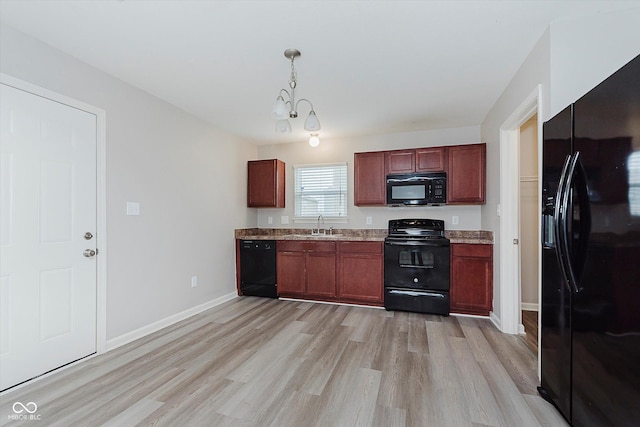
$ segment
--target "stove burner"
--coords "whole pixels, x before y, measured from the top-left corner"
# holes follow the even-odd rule
[[[423,239],[429,239],[444,238],[444,221],[440,220],[426,219],[398,219],[389,221],[388,236],[392,238]]]

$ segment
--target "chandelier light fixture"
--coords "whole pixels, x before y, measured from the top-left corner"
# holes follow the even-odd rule
[[[303,101],[309,104],[311,110],[304,123],[304,129],[311,132],[316,132],[321,128],[320,123],[317,117],[312,104],[308,99],[303,98],[296,100],[295,95],[295,91],[297,84],[297,76],[294,65],[294,60],[301,55],[300,51],[296,49],[286,49],[283,55],[291,61],[291,72],[289,80],[289,86],[290,90],[281,89],[272,109],[272,117],[276,120],[275,131],[282,134],[291,133],[291,126],[288,119],[298,118],[298,105]],[[320,142],[316,133],[313,134],[315,146]]]

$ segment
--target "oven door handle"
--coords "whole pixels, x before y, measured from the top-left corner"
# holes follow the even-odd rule
[[[410,268],[427,269],[431,269],[435,267],[431,266],[418,265],[406,264],[400,264],[399,266],[402,268]]]
[[[445,298],[445,295],[440,293],[430,292],[426,291],[404,290],[393,289],[388,291],[389,294],[401,295],[414,296],[425,296],[441,298]]]
[[[385,245],[396,246],[424,246],[441,247],[450,246],[449,241],[443,242],[432,240],[398,240],[400,241],[385,240]]]

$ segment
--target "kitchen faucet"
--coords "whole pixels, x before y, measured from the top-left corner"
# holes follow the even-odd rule
[[[322,234],[326,234],[326,231],[324,221],[324,217],[321,215],[319,215],[317,219],[317,224],[316,233],[312,228],[312,235],[320,235],[320,223],[322,220],[322,226],[323,230]]]

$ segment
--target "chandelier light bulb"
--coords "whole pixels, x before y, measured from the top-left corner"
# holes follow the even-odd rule
[[[310,146],[315,148],[316,147],[319,145],[320,141],[318,135],[319,134],[311,134],[311,135],[308,142]]]

